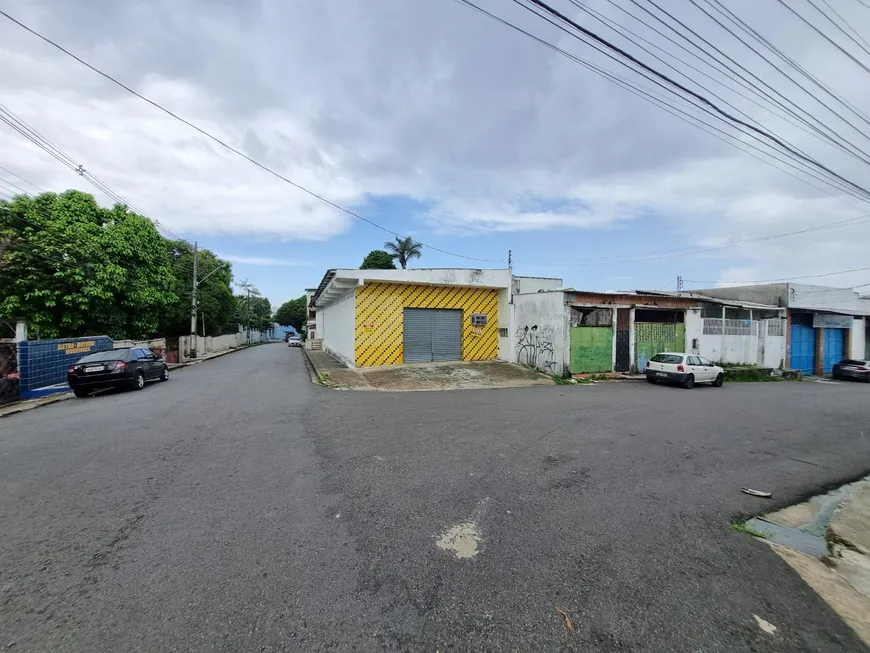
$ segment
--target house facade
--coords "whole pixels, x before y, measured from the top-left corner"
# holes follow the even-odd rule
[[[509,332],[512,277],[508,269],[443,269],[377,270],[337,269],[327,271],[318,287],[309,293],[309,330],[313,323],[312,347],[320,343],[324,349],[351,366],[366,367],[433,361],[480,361],[511,357]]]
[[[712,297],[736,299],[775,305],[785,310],[786,319],[783,328],[785,340],[785,366],[809,374],[819,375],[830,373],[834,364],[845,358],[864,359],[867,349],[867,335],[866,322],[870,314],[870,299],[861,296],[852,289],[790,283],[781,283],[717,288],[696,291]]]
[[[687,351],[687,324],[700,319],[697,299],[662,295],[644,295],[637,293],[607,293],[569,289],[555,289],[513,294],[514,361],[556,375],[608,372],[627,372],[643,369],[648,359],[660,351]]]

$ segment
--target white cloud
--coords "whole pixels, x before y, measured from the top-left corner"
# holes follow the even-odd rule
[[[232,262],[237,263],[259,266],[284,267],[303,267],[311,265],[309,263],[294,261],[269,257],[260,257],[244,256],[224,254],[215,254],[218,258]]]
[[[343,205],[358,205],[373,195],[406,195],[430,207],[421,219],[439,232],[477,236],[545,230],[614,229],[614,253],[620,253],[619,228],[650,219],[680,247],[759,237],[858,216],[868,205],[835,199],[729,147],[516,33],[452,2],[410,3],[399,1],[332,0],[316,3],[263,2],[240,10],[232,3],[151,3],[93,2],[75,9],[39,1],[7,8],[102,68],[294,180]],[[327,240],[348,229],[353,219],[267,174],[116,87],[8,23],[0,24],[0,84],[5,104],[133,202],[175,230],[299,240]],[[724,280],[733,275],[766,278],[827,272],[864,253],[870,227],[864,224],[705,254]],[[870,103],[865,74],[779,9],[742,0],[729,6],[858,107]],[[870,150],[869,141],[689,7],[681,18],[857,145]],[[704,82],[740,109],[854,180],[870,186],[869,169],[714,83]],[[82,180],[4,128],[0,163],[48,189],[80,184]],[[485,7],[621,74],[630,74],[513,5],[491,1]],[[603,1],[593,7],[654,41],[659,38]],[[866,274],[833,278],[846,284],[866,280]],[[586,16],[589,26],[627,45]],[[576,16],[576,8],[559,1],[556,5]]]

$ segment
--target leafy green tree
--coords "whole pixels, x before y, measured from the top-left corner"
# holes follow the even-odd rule
[[[236,305],[235,318],[238,324],[253,330],[266,331],[272,327],[272,312],[271,305],[268,299],[262,296],[258,289],[253,285],[244,280],[237,285],[244,289],[245,293],[235,297]]]
[[[387,252],[383,250],[372,250],[365,258],[360,266],[360,269],[396,269],[392,256]]]
[[[238,326],[236,319],[236,305],[232,290],[232,268],[229,263],[218,258],[209,249],[200,249],[198,253],[198,277],[201,281],[197,291],[197,312],[198,318],[197,333],[213,336],[237,332]],[[193,265],[193,246],[185,240],[167,240],[165,243],[176,281],[176,292],[180,300],[166,310],[160,325],[159,334],[167,336],[186,335],[190,333],[190,319]]]
[[[408,263],[413,259],[419,259],[422,254],[422,244],[418,243],[409,236],[404,238],[396,237],[394,241],[385,243],[384,248],[392,258],[398,261],[402,269],[406,269]]]
[[[282,326],[292,326],[297,332],[302,333],[307,322],[306,307],[307,309],[307,298],[303,294],[301,297],[287,301],[280,306],[276,312],[275,317],[275,321]]]
[[[156,330],[164,310],[179,300],[174,292],[175,280],[163,239],[151,221],[116,204],[111,210],[100,207],[91,195],[71,189],[61,194],[45,193],[35,197],[17,196],[13,201],[0,203],[0,242],[4,243],[0,267],[0,318],[25,318],[42,337],[59,337],[104,334],[114,338],[139,338],[151,336]]]

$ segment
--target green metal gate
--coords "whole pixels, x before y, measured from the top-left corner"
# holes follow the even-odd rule
[[[641,323],[635,322],[635,338],[636,364],[638,370],[643,370],[649,358],[660,352],[685,352],[685,326],[681,323]]]
[[[612,350],[613,344],[613,327],[575,327],[570,329],[570,373],[610,372],[613,368]]]

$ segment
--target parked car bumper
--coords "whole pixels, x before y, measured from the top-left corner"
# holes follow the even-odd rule
[[[119,373],[96,374],[87,376],[67,375],[67,382],[71,389],[82,388],[89,388],[94,389],[128,384],[132,382],[133,376],[127,372]]]
[[[870,382],[870,372],[839,370],[833,374],[833,377],[839,379],[860,380],[866,382]]]
[[[680,383],[684,382],[689,375],[685,373],[670,372],[662,371],[646,370],[645,373],[647,377],[660,381],[668,381]]]

